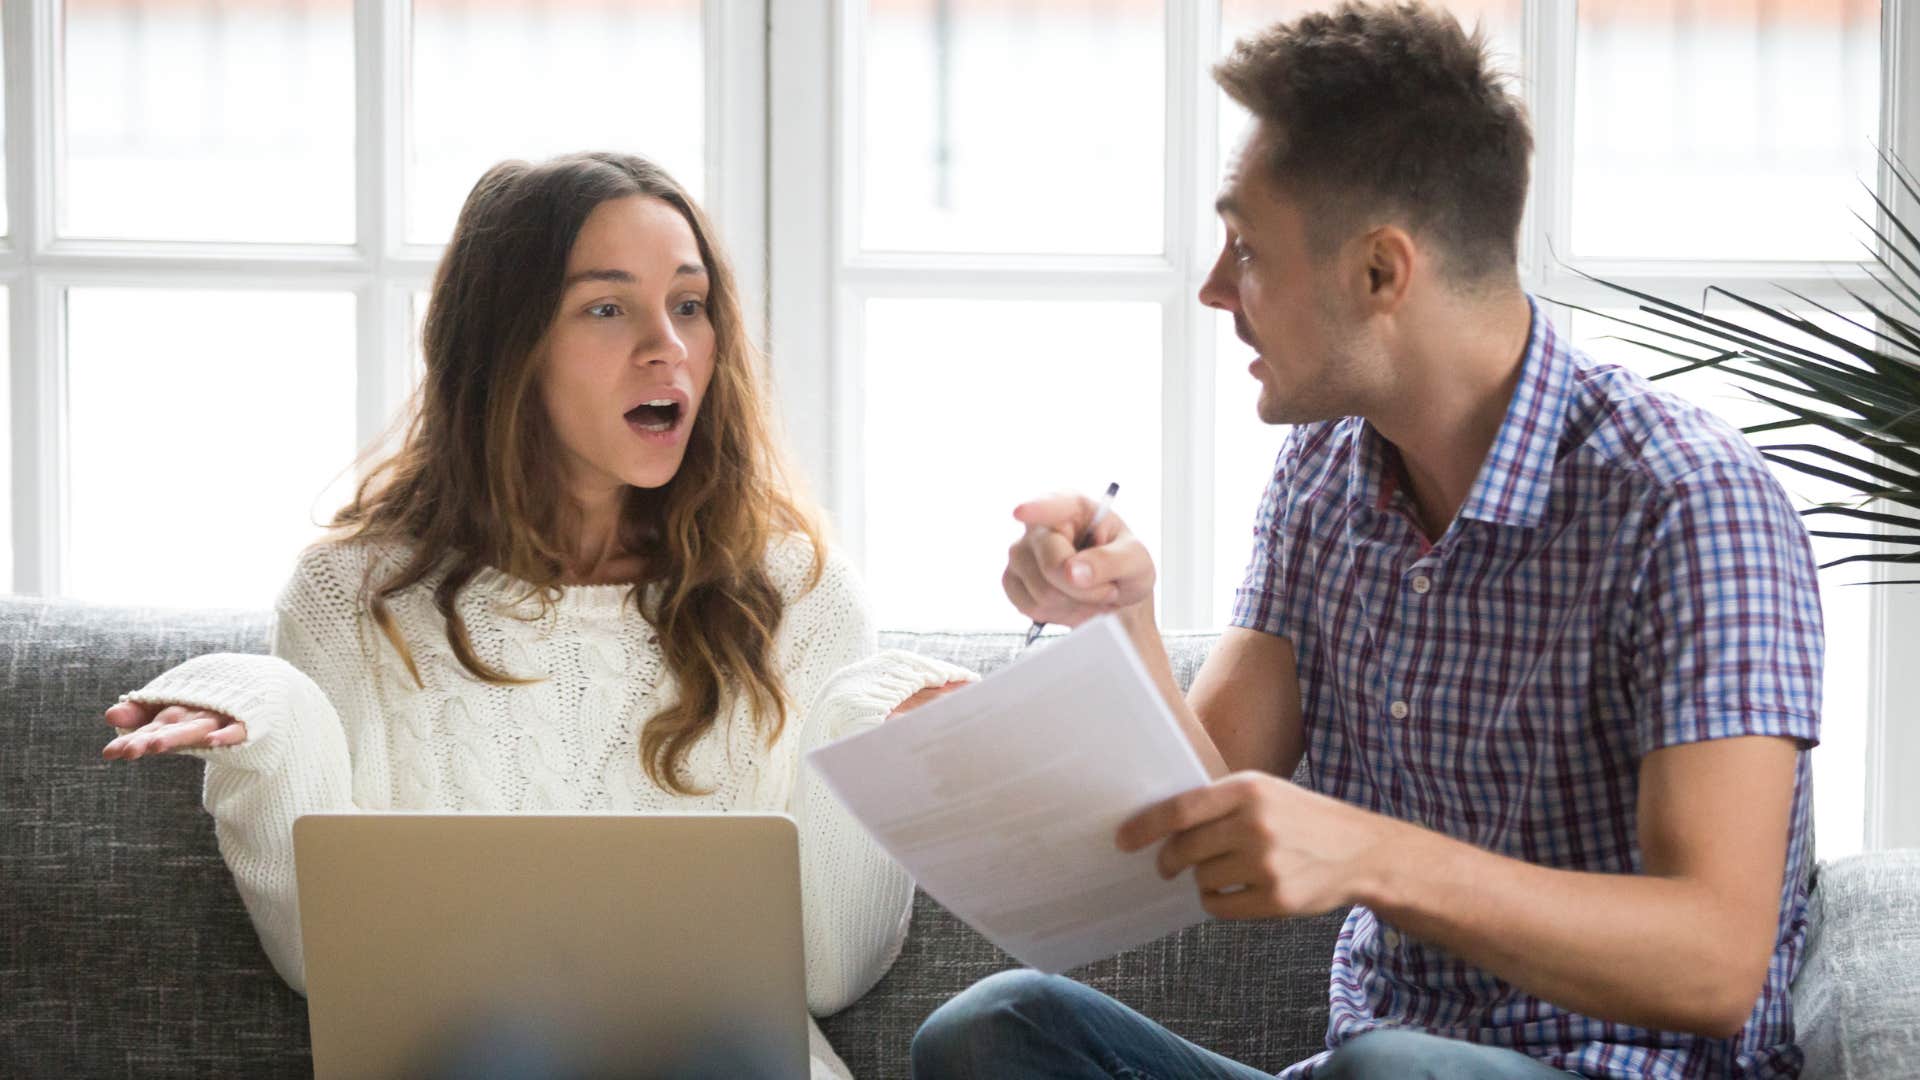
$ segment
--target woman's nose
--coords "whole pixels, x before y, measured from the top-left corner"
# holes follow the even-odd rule
[[[671,326],[661,326],[645,340],[637,351],[637,357],[643,364],[680,364],[686,361],[688,354],[685,344]]]

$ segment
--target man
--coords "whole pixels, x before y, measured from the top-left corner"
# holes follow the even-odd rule
[[[1215,78],[1255,116],[1217,199],[1227,241],[1199,299],[1233,313],[1240,336],[1256,348],[1261,419],[1293,428],[1257,518],[1255,553],[1228,629],[1182,701],[1154,623],[1151,558],[1114,515],[1085,552],[1071,546],[1093,507],[1077,496],[1036,500],[1015,511],[1028,532],[1011,550],[1004,587],[1027,616],[1072,625],[1105,610],[1121,614],[1214,780],[1124,824],[1119,845],[1156,851],[1163,875],[1189,874],[1218,918],[1279,918],[1351,907],[1333,953],[1327,1053],[1293,1066],[1285,1077],[1780,1077],[1798,1074],[1788,991],[1803,945],[1810,846],[1808,750],[1817,740],[1822,641],[1815,571],[1799,519],[1753,448],[1723,421],[1571,349],[1520,287],[1514,263],[1532,142],[1522,108],[1487,66],[1483,41],[1428,7],[1349,5],[1272,28],[1238,45]],[[984,981],[934,1013],[914,1041],[915,1076],[1257,1076],[1071,980],[1015,971]],[[1309,786],[1289,783],[1304,755]]]

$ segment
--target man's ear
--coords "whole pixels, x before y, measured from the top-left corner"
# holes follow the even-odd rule
[[[1398,226],[1388,225],[1374,229],[1361,239],[1367,283],[1366,307],[1379,314],[1391,314],[1405,301],[1419,256],[1419,252],[1410,234]]]

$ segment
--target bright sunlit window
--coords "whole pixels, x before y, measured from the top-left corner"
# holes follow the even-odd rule
[[[256,608],[272,601],[298,553],[352,493],[355,453],[385,427],[419,373],[417,333],[426,286],[464,196],[494,162],[609,146],[651,155],[699,196],[709,162],[708,79],[729,43],[708,28],[700,0],[602,0],[540,5],[395,2],[370,25],[349,0],[46,0],[9,6],[7,27],[53,25],[32,67],[8,70],[8,95],[36,94],[51,102],[46,129],[9,132],[8,149],[47,156],[31,191],[9,193],[16,212],[1,269],[41,353],[15,430],[6,574],[19,589],[104,602]]]
[[[1122,484],[1118,508],[1157,556],[1162,621],[1174,628],[1221,626],[1251,549],[1251,517],[1285,431],[1258,423],[1247,348],[1194,297],[1221,237],[1210,206],[1225,156],[1246,123],[1206,73],[1237,37],[1320,5],[1306,0],[507,0],[475,5],[443,0],[17,0],[0,20],[7,66],[0,349],[12,358],[0,428],[0,584],[22,593],[124,603],[262,607],[352,486],[354,453],[384,431],[421,371],[416,336],[435,262],[466,190],[491,162],[598,147],[639,153],[661,162],[713,210],[769,341],[773,375],[805,475],[866,575],[882,626],[1011,631],[1023,625],[998,587],[1015,502],[1040,491]],[[1708,282],[1787,287],[1850,311],[1880,179],[1877,145],[1920,159],[1887,114],[1892,72],[1920,63],[1876,0],[1462,0],[1444,5],[1484,30],[1532,111],[1537,142],[1521,272],[1536,295],[1611,310],[1621,305],[1582,271],[1692,304]],[[1821,854],[1859,849],[1876,603],[1874,592],[1830,573],[1824,593],[1829,639],[1825,748],[1817,756]],[[1597,354],[1648,369],[1595,319],[1554,305],[1559,326]],[[1723,388],[1696,380],[1673,388],[1745,422],[1752,415]]]
[[[1241,34],[1322,6],[1309,0],[1085,0],[1056,6],[993,0],[869,0],[841,5],[839,71],[819,129],[837,133],[825,251],[774,256],[774,294],[830,276],[830,302],[774,325],[779,358],[791,364],[795,345],[820,352],[834,387],[816,458],[844,532],[861,553],[884,626],[1010,630],[1020,625],[997,582],[1017,500],[1042,490],[1123,485],[1117,506],[1157,555],[1162,620],[1171,626],[1221,626],[1251,550],[1251,518],[1285,432],[1257,422],[1248,352],[1224,318],[1194,300],[1221,237],[1210,208],[1221,166],[1247,119],[1212,86],[1206,70]],[[1775,281],[1835,303],[1861,274],[1882,130],[1880,5],[1843,0],[1695,5],[1626,0],[1562,3],[1480,0],[1445,5],[1486,32],[1492,51],[1530,104],[1538,142],[1521,270],[1534,292],[1577,304],[1619,304],[1575,269],[1689,301],[1710,281]],[[1871,602],[1828,574],[1827,748],[1816,756],[1822,854],[1861,847]],[[1559,326],[1584,344],[1599,333],[1567,307],[1550,307]],[[814,164],[806,146],[781,157],[776,103],[775,170]],[[1717,389],[1694,383],[1675,390],[1710,399]]]

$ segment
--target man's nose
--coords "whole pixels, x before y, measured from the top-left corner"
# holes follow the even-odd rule
[[[1231,282],[1217,264],[1203,283],[1198,293],[1198,299],[1203,305],[1235,313],[1239,311],[1236,283]]]

